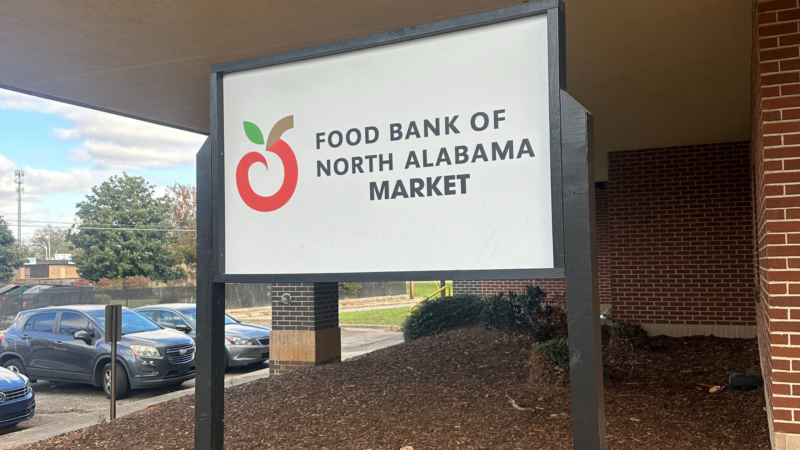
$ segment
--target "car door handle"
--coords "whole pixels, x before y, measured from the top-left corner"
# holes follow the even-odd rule
[[[55,344],[57,345],[61,345],[64,343],[61,341],[55,341]]]
[[[21,338],[25,340],[26,340],[30,337],[27,335],[22,335]]]

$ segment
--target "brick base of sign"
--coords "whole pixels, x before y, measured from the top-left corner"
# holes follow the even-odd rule
[[[274,283],[272,287],[272,331],[270,337],[270,374],[286,373],[300,368],[341,361],[341,333],[338,322],[338,283]],[[283,294],[289,294],[289,303],[284,303]]]
[[[270,359],[281,361],[293,361],[324,362],[341,355],[341,332],[340,327],[313,331],[305,330],[273,330],[270,336]]]

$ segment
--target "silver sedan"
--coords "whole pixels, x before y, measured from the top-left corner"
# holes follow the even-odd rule
[[[269,339],[271,328],[264,326],[253,324],[242,323],[225,314],[225,339],[227,359],[226,363],[227,367],[243,366],[263,362],[269,360]],[[194,339],[196,335],[196,304],[177,303],[175,304],[163,304],[141,307],[133,310],[166,328],[171,328],[185,333]]]

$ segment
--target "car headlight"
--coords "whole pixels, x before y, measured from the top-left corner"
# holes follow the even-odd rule
[[[229,345],[255,345],[253,341],[251,339],[235,337],[231,336],[226,336],[226,340],[228,341]]]
[[[156,358],[161,356],[159,350],[153,347],[136,345],[130,345],[131,348],[135,355],[139,357],[143,357]]]

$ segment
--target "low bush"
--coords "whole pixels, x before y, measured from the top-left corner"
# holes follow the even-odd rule
[[[123,286],[128,289],[141,288],[145,288],[150,287],[151,281],[148,277],[138,275],[125,278]]]
[[[546,293],[538,286],[528,285],[525,294],[519,295],[514,292],[510,292],[506,295],[499,293],[495,296],[486,298],[482,316],[482,321],[485,328],[504,331],[510,334],[520,334],[529,335],[535,342],[544,342],[557,337],[566,337],[567,325],[565,310],[559,306],[546,303]]]
[[[422,337],[437,334],[449,330],[470,325],[481,323],[483,303],[481,297],[473,295],[456,295],[449,297],[440,297],[423,301],[406,318],[402,326],[405,341],[410,341]]]
[[[569,366],[570,358],[568,340],[563,338],[558,338],[535,345],[532,351],[531,362],[531,380],[535,382],[556,383],[566,383],[569,379]]]
[[[647,332],[641,325],[623,321],[615,323],[608,328],[608,332],[613,340],[621,341],[629,344],[635,348],[644,348],[649,345]]]
[[[99,290],[120,289],[122,288],[122,279],[118,279],[100,278],[95,284],[95,289]]]

